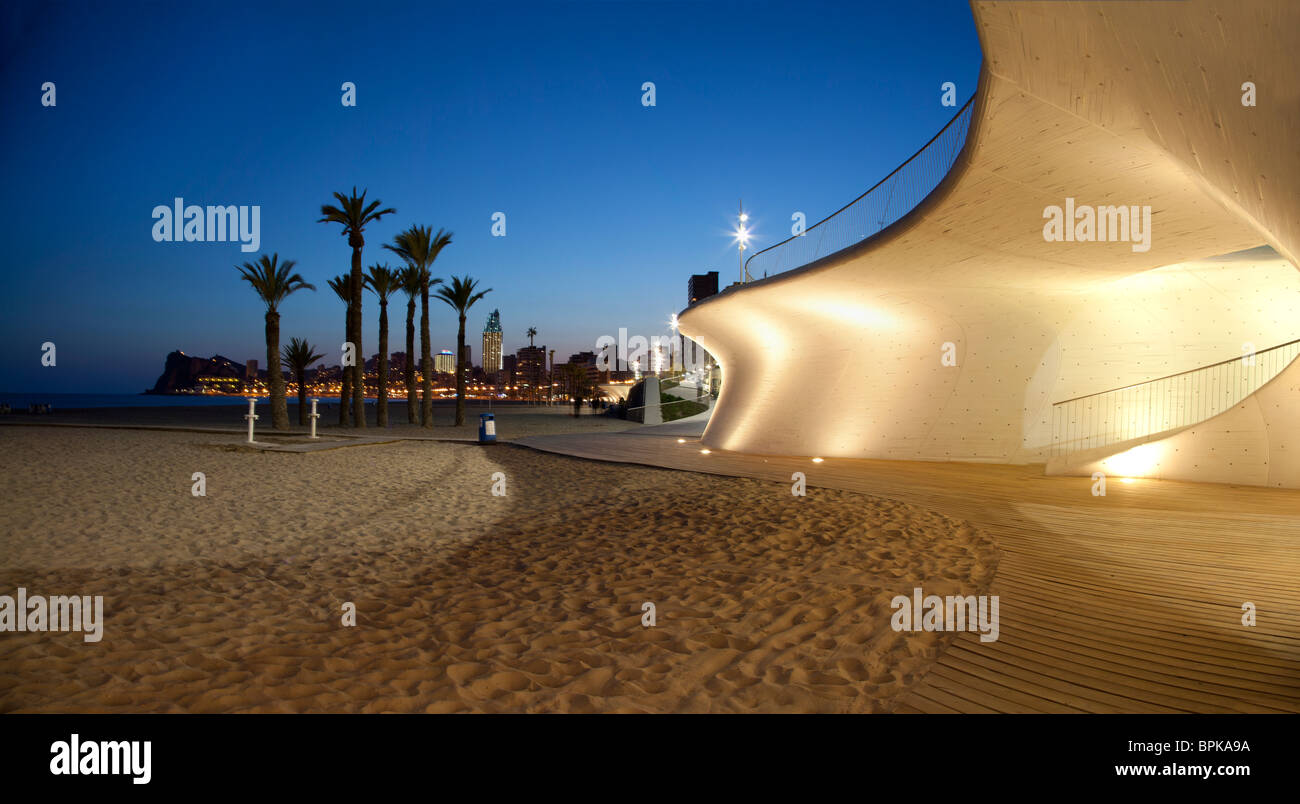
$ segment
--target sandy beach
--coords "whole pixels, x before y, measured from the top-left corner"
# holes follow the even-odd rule
[[[76,633],[0,633],[0,712],[708,712],[713,711],[882,712],[923,675],[951,635],[892,631],[889,600],[920,585],[933,594],[979,594],[988,587],[999,557],[993,540],[967,524],[908,505],[853,493],[810,488],[806,497],[793,497],[788,484],[577,460],[512,446],[403,441],[301,454],[257,452],[222,434],[63,427],[0,426],[0,493],[7,509],[0,541],[0,593],[104,595],[104,637],[88,644]],[[191,496],[194,472],[206,474],[206,497]],[[656,606],[656,626],[641,625],[645,601]],[[345,602],[356,604],[356,626],[341,624]],[[491,494],[497,472],[505,477],[506,496]]]

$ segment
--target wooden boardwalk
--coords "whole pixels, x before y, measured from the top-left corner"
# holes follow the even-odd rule
[[[1089,478],[1044,477],[1042,467],[833,459],[815,465],[807,459],[714,452],[705,456],[692,437],[650,432],[526,437],[515,442],[532,448],[584,458],[789,482],[794,470],[806,473],[808,486],[835,488],[898,500],[974,523],[997,539],[1003,555],[989,593],[1000,595],[1000,634],[997,642],[981,643],[975,633],[961,633],[927,673],[895,706],[902,712],[1300,712],[1300,491],[1162,481],[1109,479],[1105,497],[1094,497]],[[1257,607],[1257,626],[1242,626],[1242,604],[1248,600]]]

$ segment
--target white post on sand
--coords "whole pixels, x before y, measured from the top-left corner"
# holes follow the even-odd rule
[[[254,438],[254,423],[259,417],[254,413],[256,400],[252,398],[249,399],[249,411],[244,418],[248,421],[248,443],[255,443]]]
[[[316,434],[317,419],[318,419],[320,415],[317,411],[317,399],[312,399],[312,406],[310,415],[311,421],[311,438],[315,439],[319,437]]]

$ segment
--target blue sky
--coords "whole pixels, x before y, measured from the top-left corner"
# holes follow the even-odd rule
[[[181,195],[188,203],[261,205],[261,251],[292,259],[319,291],[293,296],[282,305],[282,337],[304,336],[328,352],[342,341],[343,308],[325,282],[349,268],[350,252],[337,226],[318,224],[319,206],[355,184],[398,211],[366,231],[365,264],[396,260],[379,246],[413,222],[454,231],[434,275],[470,274],[495,291],[471,311],[468,339],[479,361],[478,333],[491,309],[500,308],[507,351],[526,344],[530,324],[561,361],[621,327],[647,335],[665,332],[668,316],[684,307],[688,275],[718,269],[725,284],[737,275],[736,251],[727,234],[743,196],[760,249],[788,236],[792,212],[803,211],[810,224],[843,205],[898,165],[942,127],[955,110],[940,105],[940,83],[954,81],[960,103],[973,92],[981,56],[968,4],[936,1],[913,3],[421,3],[112,3],[8,4],[0,12],[0,171],[9,182],[0,204],[7,237],[0,270],[6,301],[0,332],[0,391],[136,392],[154,383],[168,351],[265,361],[261,305],[233,266],[250,258],[236,243],[155,243],[151,210]],[[455,314],[435,302],[432,326],[434,350],[455,347]],[[376,349],[377,306],[367,293],[364,352]],[[391,337],[396,350],[404,339],[404,300],[392,307]],[[40,344],[58,345],[58,367],[40,366]],[[355,109],[339,103],[345,80],[358,86]],[[39,103],[45,80],[57,85],[57,107]],[[492,215],[507,215],[507,237],[491,237]],[[645,80],[656,83],[656,106],[640,104]]]

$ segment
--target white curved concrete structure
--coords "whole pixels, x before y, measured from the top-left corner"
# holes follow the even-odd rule
[[[1300,2],[1132,3],[974,2],[972,7],[986,58],[965,149],[943,183],[914,211],[867,242],[802,268],[723,292],[678,314],[680,330],[708,347],[723,366],[723,390],[702,442],[715,449],[767,454],[1036,463],[1053,457],[1053,403],[1190,370],[1300,338],[1300,145],[1300,84],[1294,66],[1300,47]],[[1069,198],[1081,206],[1150,206],[1150,242],[1051,242],[1044,238],[1044,210]],[[1178,458],[1163,461],[1159,476],[1300,486],[1300,462],[1287,457],[1263,471],[1184,471]],[[1300,442],[1296,419],[1276,418],[1258,451]],[[1243,82],[1254,82],[1257,106],[1242,105]],[[1142,439],[1177,430],[1154,419]],[[1054,471],[1084,471],[1083,461],[1057,460]]]

